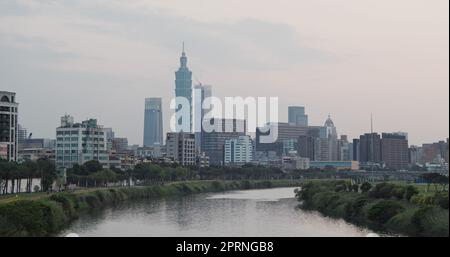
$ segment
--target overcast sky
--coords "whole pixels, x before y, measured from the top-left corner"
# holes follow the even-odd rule
[[[128,137],[131,144],[142,144],[144,105],[144,97],[164,97],[165,130],[168,129],[169,114],[168,105],[170,98],[174,96],[174,71],[178,68],[182,41],[185,41],[189,67],[200,82],[213,85],[213,94],[217,96],[279,96],[281,121],[287,121],[287,105],[305,105],[311,125],[322,125],[330,113],[339,134],[347,134],[352,138],[370,130],[370,112],[374,114],[374,130],[380,132],[407,131],[412,145],[448,138],[449,132],[449,0],[290,0],[188,0],[120,0],[0,0],[0,90],[15,91],[20,105],[20,123],[37,137],[54,137],[61,116],[66,113],[73,115],[77,121],[88,118],[97,118],[102,125],[113,128],[117,137]]]

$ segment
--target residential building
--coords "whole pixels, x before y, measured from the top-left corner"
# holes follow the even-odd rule
[[[224,164],[228,166],[228,165],[233,166],[241,166],[252,162],[253,158],[252,154],[253,152],[252,140],[250,136],[246,135],[234,138],[228,139],[225,140],[224,149]]]
[[[18,104],[15,99],[16,93],[12,92],[0,91],[0,158],[9,161],[17,161],[18,147]]]
[[[94,160],[100,162],[104,167],[108,167],[109,155],[107,148],[106,135],[103,126],[97,124],[97,119],[90,119],[83,121],[80,123],[74,123],[73,116],[66,115],[61,118],[61,126],[56,129],[56,166],[59,171],[72,167],[75,163],[81,165],[88,161]]]
[[[178,133],[173,132],[171,133],[167,133],[166,144],[167,157],[172,159],[176,162],[184,166],[191,166],[196,165],[195,137],[195,134],[191,133],[186,133],[182,132]]]

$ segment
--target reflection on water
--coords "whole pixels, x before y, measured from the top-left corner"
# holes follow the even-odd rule
[[[294,188],[278,188],[272,189],[233,191],[224,193],[192,195],[180,198],[174,198],[127,203],[121,206],[104,210],[91,215],[84,215],[72,225],[72,227],[60,234],[75,233],[82,236],[234,236],[366,236],[370,231],[360,229],[343,221],[326,218],[315,212],[305,212],[296,208],[298,203],[294,197]]]

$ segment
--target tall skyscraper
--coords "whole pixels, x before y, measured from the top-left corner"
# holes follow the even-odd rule
[[[407,169],[409,162],[409,158],[408,141],[404,133],[399,134],[397,133],[382,133],[381,146],[381,152],[382,160],[388,168],[399,170],[400,169]]]
[[[289,106],[288,109],[288,120],[289,124],[294,125],[304,126],[308,126],[308,115],[305,114],[305,108],[302,106]]]
[[[143,146],[146,147],[159,146],[163,146],[163,129],[162,106],[162,98],[146,98],[145,101],[144,134]]]
[[[183,106],[183,108],[190,108],[190,116],[189,131],[182,131],[185,132],[192,132],[192,122],[193,124],[192,115],[192,72],[188,69],[187,64],[187,58],[184,49],[184,42],[183,44],[183,49],[182,54],[180,58],[180,65],[179,69],[175,73],[176,78],[175,81],[175,93],[176,97],[182,97],[186,98],[189,103],[189,106]],[[176,117],[176,122],[177,131],[182,130],[180,124],[183,124],[185,122],[178,114]],[[181,102],[176,102],[176,111],[178,111],[181,104]]]
[[[19,124],[18,125],[18,137],[17,135],[18,143],[19,145],[23,143],[27,138],[28,137],[27,133],[27,129],[23,127]]]
[[[367,163],[369,162],[376,163],[380,163],[381,161],[381,138],[379,134],[377,133],[364,133],[366,134],[360,136],[359,143],[359,161],[363,163]]]
[[[195,135],[196,149],[197,151],[201,151],[201,139],[203,131],[202,126],[202,122],[205,115],[207,113],[211,110],[207,109],[202,109],[202,105],[205,99],[211,97],[212,95],[212,89],[210,85],[204,85],[200,84],[194,86],[194,107],[196,111],[195,110],[194,117],[194,123]]]
[[[330,161],[334,161],[338,160],[338,140],[337,131],[333,121],[331,119],[330,115],[329,115],[324,125],[325,129],[326,127],[328,141],[329,147],[328,154],[329,152],[328,160]]]
[[[0,159],[4,159],[10,161],[17,161],[18,145],[17,134],[18,136],[18,104],[15,100],[15,93],[11,92],[0,91]]]

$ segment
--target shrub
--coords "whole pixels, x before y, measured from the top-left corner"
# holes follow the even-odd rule
[[[404,208],[399,202],[391,200],[382,200],[374,205],[368,212],[368,214],[367,218],[371,221],[377,224],[382,225],[389,221],[392,217],[398,214],[404,210]]]
[[[418,189],[414,186],[409,185],[409,186],[406,187],[405,190],[404,198],[408,201],[410,201],[413,196],[419,194],[419,193]]]
[[[369,182],[365,182],[363,183],[362,183],[360,188],[363,193],[365,193],[369,191],[372,187],[372,186]]]

